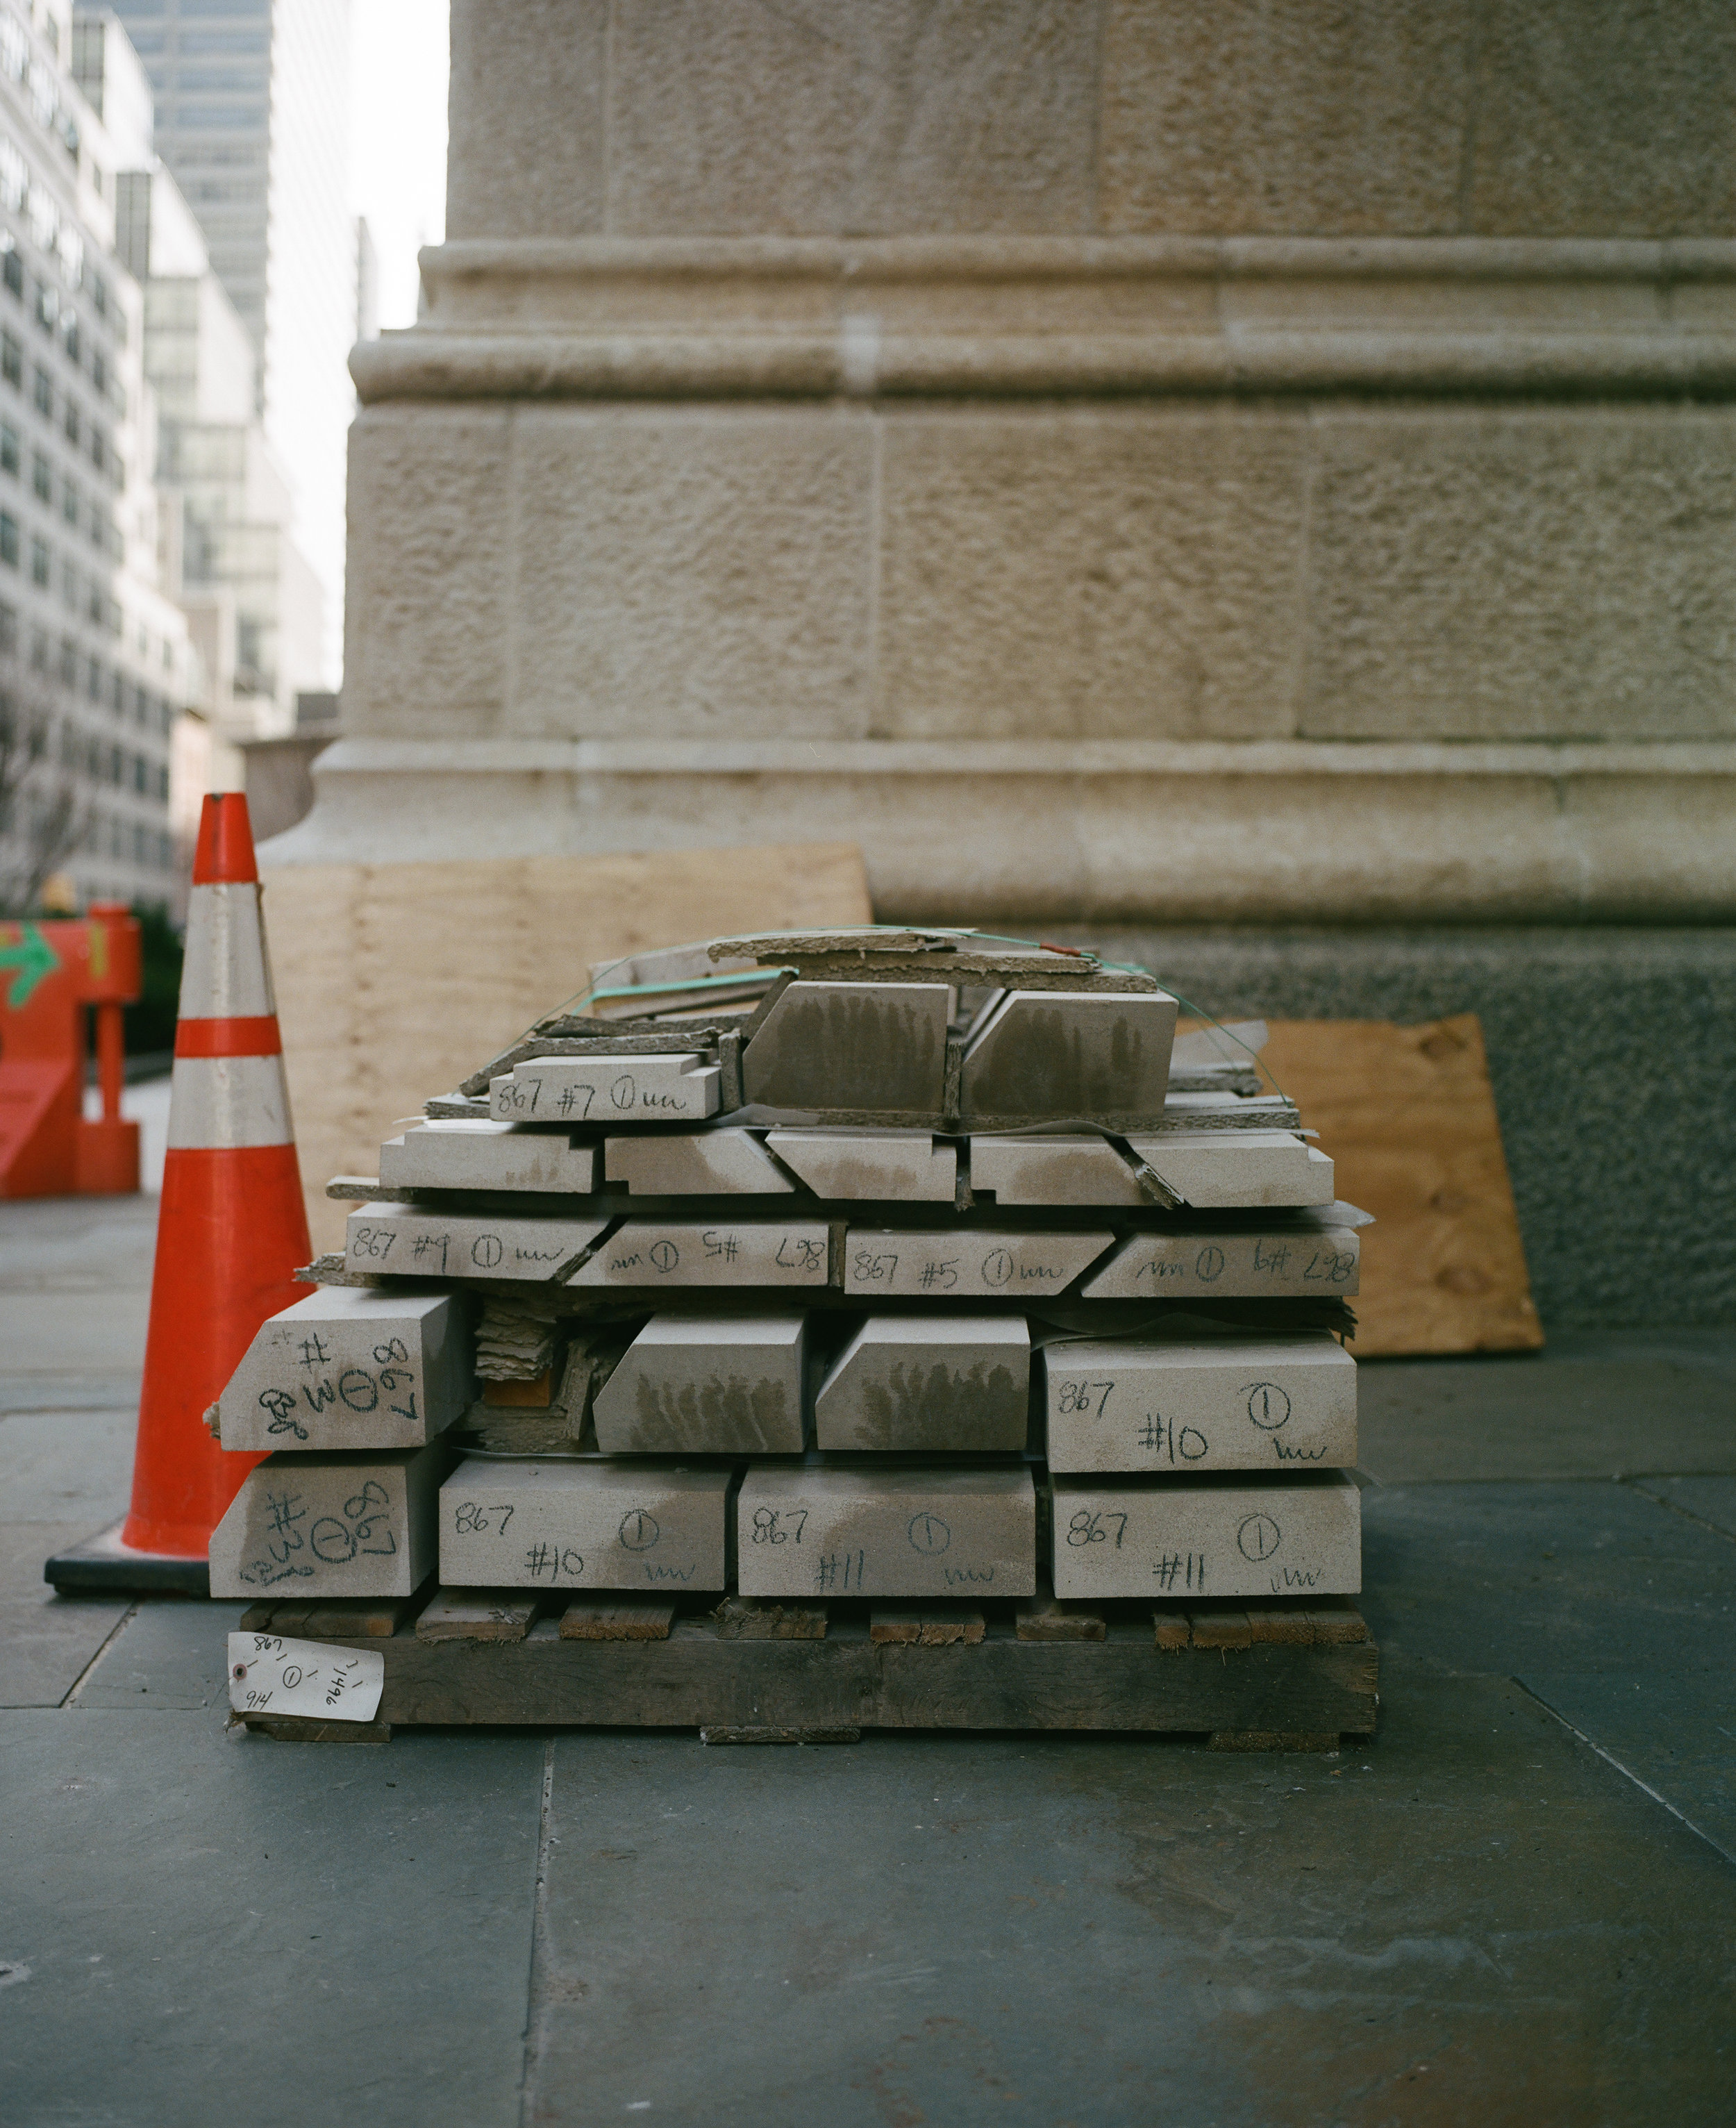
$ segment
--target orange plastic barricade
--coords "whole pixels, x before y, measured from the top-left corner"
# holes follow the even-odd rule
[[[139,1189],[139,1126],[120,1115],[124,1062],[121,1007],[138,999],[141,985],[140,927],[123,904],[94,903],[83,920],[0,922],[0,1199],[72,1194],[129,1195]],[[87,1008],[95,1008],[97,1052],[103,1113],[97,1122],[83,1118]]]
[[[262,1323],[306,1294],[291,1276],[311,1253],[261,916],[260,892],[244,797],[231,793],[206,797],[194,863],[130,1512],[123,1524],[46,1563],[45,1577],[59,1589],[173,1588],[205,1593],[209,1537],[259,1456],[222,1451],[206,1430],[202,1416],[227,1383]]]

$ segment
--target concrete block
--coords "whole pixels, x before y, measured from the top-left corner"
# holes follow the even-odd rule
[[[538,1058],[520,1062],[511,1073],[490,1081],[490,1112],[497,1119],[524,1123],[614,1124],[703,1120],[718,1111],[720,1070],[693,1053],[657,1056]]]
[[[472,1342],[463,1299],[443,1294],[389,1294],[363,1289],[330,1287],[317,1290],[263,1323],[217,1402],[219,1435],[225,1451],[420,1447],[465,1413],[474,1394]]]
[[[1185,1480],[1152,1476],[1103,1478],[1058,1476],[1053,1481],[1053,1571],[1055,1594],[1060,1599],[1231,1598],[1357,1594],[1361,1587],[1359,1491],[1351,1476],[1332,1470],[1259,1483],[1229,1477]]]
[[[903,1295],[927,1299],[979,1297],[1015,1298],[1058,1294],[1074,1282],[1115,1241],[1111,1232],[1032,1233],[984,1229],[879,1230],[851,1227],[845,1241],[843,1290],[870,1299]]]
[[[435,1502],[439,1482],[452,1460],[443,1442],[418,1449],[271,1456],[252,1469],[211,1537],[209,1554],[211,1596],[230,1599],[270,1594],[278,1598],[380,1598],[411,1595],[434,1568],[437,1547]]]
[[[1425,9],[1384,7],[1375,0],[1275,8],[1260,0],[1232,0],[1202,11],[1185,0],[1112,0],[1105,15],[1099,202],[1105,232],[1322,235],[1458,234],[1463,142],[1469,121],[1473,15],[1470,0],[1441,0]]]
[[[1028,1433],[1030,1345],[1027,1327],[1022,1317],[924,1314],[869,1316],[833,1363],[816,1394],[816,1442],[822,1450],[909,1452],[1022,1451]]]
[[[1037,1355],[1049,1465],[1053,1471],[1187,1472],[1352,1465],[1357,1456],[1356,1362],[1330,1332],[1303,1332],[1055,1342]]]
[[[1036,1591],[1035,1489],[1027,1468],[943,1469],[755,1468],[748,1470],[737,1501],[737,1572],[742,1596],[820,1598],[1031,1595]]]
[[[484,1277],[550,1280],[576,1261],[609,1226],[606,1218],[574,1219],[555,1217],[500,1217],[474,1214],[438,1214],[393,1203],[377,1202],[359,1208],[346,1219],[345,1263],[351,1271],[389,1275]]]
[[[491,0],[456,0],[451,12],[450,170],[446,226],[449,238],[575,237],[602,233],[605,227],[608,0],[516,0],[507,8]]]
[[[763,1150],[757,1138],[746,1129],[730,1128],[707,1132],[662,1132],[609,1136],[605,1142],[605,1171],[608,1181],[624,1183],[633,1194],[648,1195],[766,1195],[793,1194],[794,1185]]]
[[[593,1417],[599,1446],[606,1453],[799,1453],[805,1445],[804,1392],[805,1318],[792,1314],[743,1317],[657,1315],[642,1330],[593,1399]]]
[[[733,1475],[730,1469],[692,1470],[653,1462],[620,1465],[572,1461],[543,1462],[472,1458],[462,1462],[439,1490],[439,1571],[445,1587],[723,1591],[728,1580],[728,1508]]]
[[[957,1154],[954,1145],[937,1141],[930,1133],[896,1129],[813,1131],[777,1129],[767,1134],[766,1147],[819,1197],[832,1199],[953,1202],[956,1192]]]
[[[1151,1203],[1125,1157],[1103,1138],[1090,1133],[1017,1134],[978,1134],[970,1139],[970,1182],[974,1192],[991,1194],[1001,1205],[1145,1205]]]
[[[1183,1203],[1196,1209],[1308,1207],[1334,1200],[1334,1166],[1331,1159],[1291,1132],[1230,1131],[1127,1134],[1129,1146]]]
[[[628,1219],[567,1282],[574,1286],[633,1287],[825,1287],[829,1282],[830,1231],[823,1222],[675,1223]]]
[[[1177,1005],[1167,994],[1071,995],[1052,992],[1010,990],[972,1032],[963,1057],[960,1106],[965,1124],[1097,1116],[1157,1122],[1163,1118]]]
[[[945,1093],[946,1043],[951,991],[946,984],[794,981],[781,993],[742,1053],[746,1104],[801,1111],[843,1109],[872,1114],[918,1112],[939,1115]]]
[[[1086,1299],[1142,1299],[1213,1295],[1222,1298],[1355,1295],[1359,1289],[1360,1237],[1354,1228],[1326,1225],[1245,1233],[1202,1230],[1140,1234],[1126,1241],[1084,1283],[1080,1294]]]
[[[1309,416],[1240,406],[1232,416],[1162,403],[1137,409],[1074,408],[1061,420],[1042,410],[899,412],[885,419],[882,461],[885,529],[879,609],[885,737],[979,741],[1293,738],[1306,591],[1303,553]],[[1117,824],[1108,846],[1074,826],[1065,777],[1051,772],[1028,794],[1003,794],[984,764],[977,804],[996,796],[995,843],[1017,854],[1012,886],[960,887],[970,907],[1063,908],[1082,891],[1109,912],[1123,905],[1125,861],[1150,839],[1150,800],[1131,789],[1125,835],[1114,804],[1095,808],[1095,820]],[[887,846],[903,848],[913,799],[899,791]],[[1173,798],[1196,848],[1192,787]],[[970,831],[961,820],[925,831],[924,845]],[[926,878],[940,857],[927,850]]]
[[[380,1148],[379,1180],[383,1187],[588,1194],[597,1187],[597,1147],[567,1133],[528,1129],[496,1120],[466,1119],[429,1122],[384,1142]]]

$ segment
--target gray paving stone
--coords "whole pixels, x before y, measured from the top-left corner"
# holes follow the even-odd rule
[[[1677,1476],[1641,1479],[1632,1481],[1635,1490],[1736,1539],[1736,1476]]]
[[[382,1144],[377,1178],[383,1187],[587,1194],[595,1190],[599,1169],[596,1145],[568,1133],[527,1128],[494,1120],[466,1119],[426,1123]]]
[[[263,1323],[217,1401],[220,1435],[225,1449],[264,1451],[420,1447],[464,1413],[474,1395],[474,1361],[468,1304],[462,1296],[334,1287],[320,1289]]]
[[[927,1310],[919,1314],[871,1315],[859,1328],[833,1362],[816,1394],[816,1442],[822,1450],[904,1452],[1022,1451],[1029,1429],[1030,1339],[1023,1317],[956,1314]]]
[[[738,1576],[741,1594],[770,1597],[899,1597],[1028,1595],[1035,1592],[1035,1490],[1027,1469],[847,1468],[756,1467],[748,1471],[738,1497]]]
[[[210,1583],[212,1597],[260,1598],[381,1598],[412,1594],[434,1569],[437,1545],[434,1497],[452,1458],[439,1441],[420,1449],[273,1455],[252,1469],[210,1538]]]
[[[462,1462],[440,1489],[439,1575],[443,1587],[723,1591],[727,1584],[727,1520],[734,1475],[729,1468],[691,1470],[664,1461],[638,1461],[629,1465],[472,1459]]]
[[[9,1522],[0,1525],[0,1708],[59,1706],[130,1608],[130,1598],[60,1598],[42,1579],[46,1559],[90,1536],[90,1524]]]
[[[1161,1118],[1164,1109],[1177,1010],[1175,1000],[1163,993],[1078,995],[1012,990],[972,1028],[963,1060],[960,1104],[965,1120],[986,1125],[1044,1118]]]
[[[804,1392],[805,1317],[794,1313],[750,1316],[656,1315],[638,1336],[592,1400],[597,1442],[605,1453],[799,1453],[805,1442]]]
[[[0,1526],[14,1522],[83,1522],[83,1535],[124,1511],[128,1504],[136,1428],[136,1402],[130,1406],[105,1409],[16,1413],[0,1418]]]
[[[78,1689],[73,1705],[84,1710],[122,1709],[149,1713],[228,1707],[227,1634],[238,1629],[246,1606],[241,1603],[163,1597],[141,1598],[130,1618],[102,1649],[101,1657]]]
[[[742,1052],[744,1099],[749,1105],[804,1112],[837,1109],[875,1113],[940,1113],[945,1090],[946,1040],[951,990],[946,984],[797,981],[781,992]]]
[[[1340,1472],[1316,1472],[1277,1479],[1058,1476],[1054,1481],[1052,1568],[1055,1594],[1059,1600],[1155,1597],[1162,1600],[1356,1594],[1362,1586],[1359,1498],[1354,1482]]]

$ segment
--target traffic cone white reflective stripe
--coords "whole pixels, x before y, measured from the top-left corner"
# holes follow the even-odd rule
[[[236,1148],[290,1145],[294,1142],[282,1056],[231,1055],[214,1057],[177,1057],[173,1066],[168,1145],[171,1148]]]
[[[230,1149],[292,1144],[293,1133],[260,905],[261,889],[254,880],[196,884],[192,888],[172,1082],[168,1145],[172,1148]]]
[[[181,995],[181,1019],[256,1019],[276,1015],[260,907],[260,887],[254,881],[196,885],[191,890],[184,952]]]

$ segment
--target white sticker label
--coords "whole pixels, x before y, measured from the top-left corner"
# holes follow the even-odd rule
[[[229,1689],[231,1708],[239,1713],[270,1713],[363,1722],[374,1719],[383,1690],[384,1659],[381,1652],[259,1633],[234,1632],[228,1636]]]

